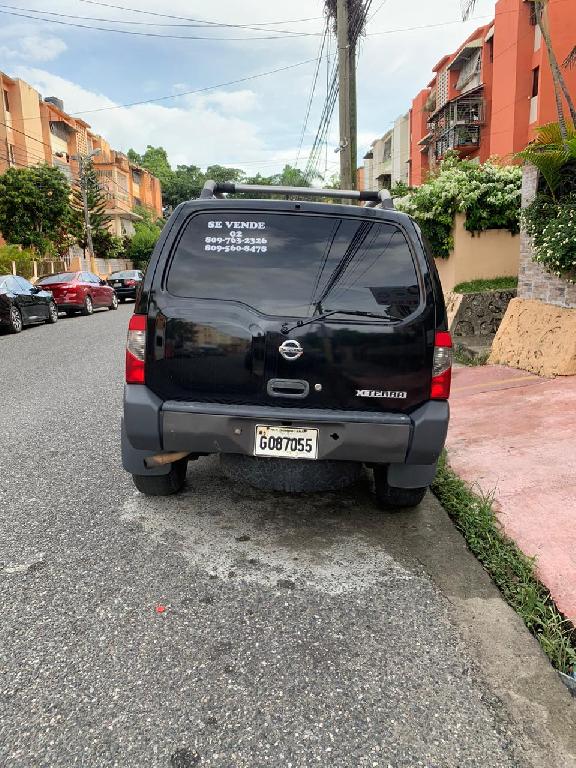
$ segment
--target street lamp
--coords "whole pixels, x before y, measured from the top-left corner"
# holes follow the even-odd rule
[[[85,172],[86,165],[92,158],[97,156],[101,153],[101,149],[96,149],[86,155],[74,155],[70,158],[79,162],[79,178],[82,197],[86,234],[86,238],[89,254],[91,271],[95,273],[95,257],[93,245],[90,218],[90,212],[88,206],[87,186]]]

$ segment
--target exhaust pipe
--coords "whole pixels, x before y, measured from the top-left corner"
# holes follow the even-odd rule
[[[160,454],[146,458],[144,462],[147,468],[154,468],[164,466],[185,458],[190,455],[190,452],[175,452],[173,453],[168,453]]]

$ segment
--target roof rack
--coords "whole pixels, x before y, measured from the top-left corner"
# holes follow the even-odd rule
[[[276,185],[257,185],[228,182],[218,182],[207,180],[200,195],[200,199],[223,198],[225,194],[246,193],[255,193],[265,195],[283,195],[301,197],[328,197],[332,198],[357,200],[365,202],[369,208],[379,206],[385,208],[394,208],[393,202],[389,190],[371,191],[345,190],[335,189],[324,189],[308,187],[296,187]]]

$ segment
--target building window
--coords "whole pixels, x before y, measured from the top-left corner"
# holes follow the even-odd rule
[[[8,162],[9,166],[14,167],[16,164],[14,150],[14,146],[10,144],[8,144]]]
[[[532,98],[538,97],[539,92],[539,82],[540,68],[536,67],[533,71],[532,92]]]
[[[447,103],[448,99],[448,70],[446,69],[438,74],[437,79],[437,87],[436,108],[438,109],[442,107]]]
[[[8,92],[7,90],[3,89],[3,97],[5,110],[6,112],[10,112],[10,108]]]

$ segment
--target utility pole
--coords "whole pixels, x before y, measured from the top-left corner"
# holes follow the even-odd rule
[[[339,86],[339,120],[340,142],[340,184],[342,189],[353,189],[355,185],[355,167],[356,157],[352,155],[355,150],[353,146],[354,142],[353,130],[352,107],[355,111],[355,84],[352,88],[352,75],[355,79],[355,55],[350,46],[348,0],[337,0],[337,34],[338,56]],[[353,72],[350,65],[353,64]]]
[[[79,162],[79,180],[82,198],[84,217],[86,232],[86,238],[90,263],[90,271],[94,273],[96,269],[95,260],[95,256],[92,237],[92,232],[90,218],[90,213],[88,203],[88,187],[86,173],[86,163],[99,154],[101,150],[97,149],[86,156],[82,155],[76,155],[71,157]]]

